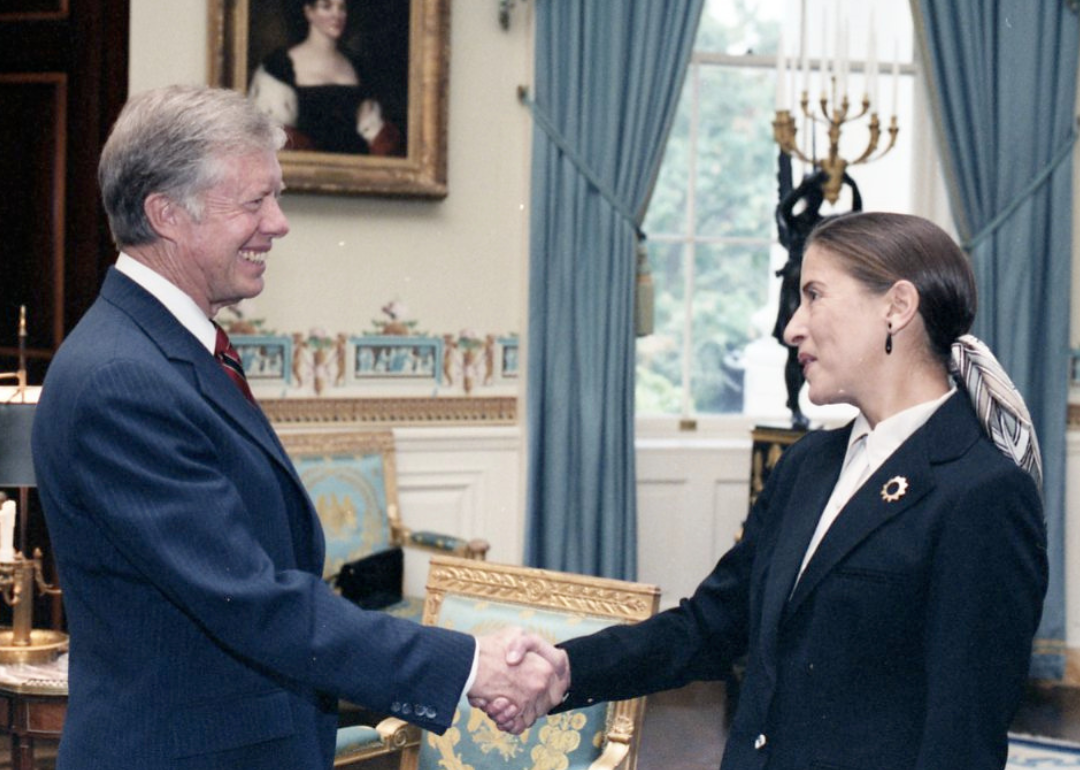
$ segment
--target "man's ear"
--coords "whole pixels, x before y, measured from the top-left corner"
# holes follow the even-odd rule
[[[144,201],[143,208],[148,221],[155,232],[162,238],[169,240],[177,240],[177,229],[181,223],[183,217],[187,217],[187,213],[176,201],[161,193],[151,193]]]
[[[899,280],[888,290],[887,297],[889,303],[887,311],[887,321],[891,324],[891,328],[894,333],[904,328],[918,313],[920,299],[918,291],[914,284],[907,280]]]

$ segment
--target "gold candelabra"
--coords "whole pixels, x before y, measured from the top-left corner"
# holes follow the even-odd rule
[[[871,101],[868,95],[864,95],[861,101],[861,109],[855,114],[849,114],[851,107],[847,94],[843,94],[838,98],[836,94],[836,78],[832,77],[832,100],[824,91],[819,99],[820,115],[816,114],[812,108],[808,91],[802,90],[799,104],[802,115],[806,118],[811,131],[821,124],[826,127],[828,139],[828,153],[820,158],[809,156],[797,145],[798,130],[795,117],[789,109],[778,108],[773,124],[775,140],[782,151],[822,170],[828,175],[823,188],[826,199],[831,203],[835,203],[839,196],[846,170],[850,166],[878,160],[894,147],[899,129],[895,112],[891,117],[887,131],[889,139],[885,147],[878,151],[882,135],[882,125],[876,108],[871,113]],[[860,120],[868,115],[869,139],[862,153],[853,160],[847,160],[840,155],[840,141],[843,126]]]
[[[64,632],[48,629],[36,629],[32,627],[34,588],[45,595],[61,595],[61,589],[46,582],[42,570],[42,552],[35,548],[33,558],[26,559],[21,552],[15,552],[13,561],[0,563],[0,589],[4,602],[11,606],[13,619],[11,628],[0,628],[0,663],[39,663],[51,661],[67,649],[68,637]]]

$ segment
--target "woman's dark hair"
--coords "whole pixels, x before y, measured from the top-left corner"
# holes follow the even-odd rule
[[[318,4],[320,0],[290,0],[285,6],[284,20],[287,32],[288,44],[290,46],[300,43],[308,36],[310,26],[305,13],[305,9],[314,9]],[[353,27],[352,11],[353,13],[352,3],[346,0],[346,9],[350,18],[346,25],[347,31]]]
[[[923,319],[933,352],[944,362],[948,362],[952,343],[971,328],[977,308],[977,292],[975,279],[969,260],[947,233],[932,222],[916,216],[880,212],[850,213],[825,220],[810,235],[806,247],[818,246],[837,258],[845,271],[875,293],[882,294],[899,280],[909,280],[919,292],[919,312]]]

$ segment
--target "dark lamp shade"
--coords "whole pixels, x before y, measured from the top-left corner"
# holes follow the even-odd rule
[[[36,404],[10,403],[0,403],[0,487],[36,486],[30,442],[32,424],[36,408]]]

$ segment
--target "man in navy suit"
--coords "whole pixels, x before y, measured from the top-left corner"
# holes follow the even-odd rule
[[[63,770],[175,770],[197,768],[319,770],[332,766],[338,698],[345,698],[441,733],[448,728],[461,695],[481,698],[508,697],[520,707],[520,727],[559,700],[564,693],[549,662],[529,654],[524,676],[506,668],[507,646],[520,632],[475,638],[361,610],[333,593],[321,579],[325,543],[314,509],[275,434],[237,371],[229,373],[216,355],[228,341],[210,320],[220,308],[261,293],[271,243],[289,230],[278,201],[283,185],[276,154],[284,134],[238,93],[219,89],[174,87],[143,93],[128,102],[102,153],[98,178],[120,257],[105,279],[99,298],[61,347],[50,367],[35,422],[33,450],[42,499],[63,585],[71,639],[69,707],[57,766]]]

